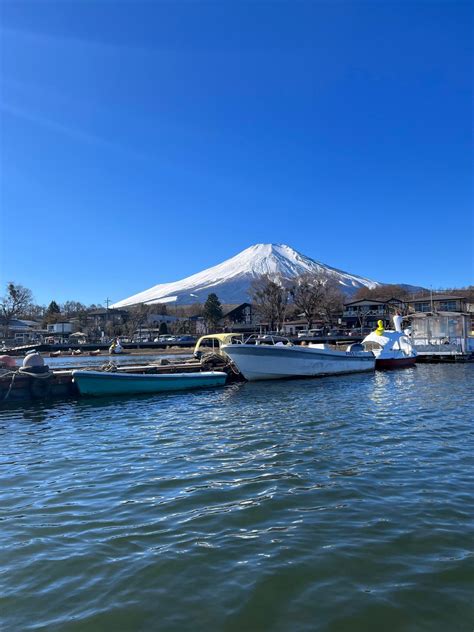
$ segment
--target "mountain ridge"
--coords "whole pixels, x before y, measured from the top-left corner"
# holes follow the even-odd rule
[[[158,284],[148,289],[114,303],[111,307],[118,308],[135,305],[140,303],[153,304],[161,303],[188,304],[205,301],[209,293],[215,292],[223,303],[241,303],[249,300],[249,290],[253,281],[265,275],[289,281],[302,274],[309,273],[324,273],[334,278],[341,285],[341,289],[345,294],[352,295],[362,286],[374,288],[382,284],[367,278],[351,274],[318,261],[300,253],[286,244],[254,244],[236,255],[214,266],[175,282]]]

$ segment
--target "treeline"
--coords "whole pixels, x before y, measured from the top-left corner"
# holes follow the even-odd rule
[[[306,320],[310,329],[317,319],[330,323],[336,315],[342,311],[344,300],[344,295],[335,279],[328,275],[322,274],[306,274],[295,278],[291,283],[280,278],[273,278],[269,276],[264,276],[254,282],[251,288],[251,295],[252,303],[262,319],[269,325],[271,330],[279,330],[286,320],[299,317],[301,313]]]
[[[423,289],[413,292],[409,290],[407,286],[395,284],[385,284],[387,285],[378,286],[372,289],[365,287],[360,287],[354,296],[354,300],[363,299],[386,301],[392,298],[397,298],[403,301],[415,299],[430,296],[432,292],[435,297],[439,293],[464,297],[474,303],[474,286],[469,286],[461,288],[439,288],[435,290],[427,289]]]

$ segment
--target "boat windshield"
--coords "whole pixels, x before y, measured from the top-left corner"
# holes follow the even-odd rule
[[[213,353],[221,354],[221,346],[224,344],[242,344],[242,334],[228,334],[219,334],[202,336],[196,344],[194,351],[194,355],[197,356],[205,351],[210,351]]]
[[[382,349],[382,345],[376,342],[370,341],[367,342],[363,344],[363,349],[364,347],[365,351],[371,351],[375,350]]]
[[[286,337],[277,335],[263,334],[253,334],[245,340],[245,344],[266,345],[278,345],[293,346],[293,343]]]

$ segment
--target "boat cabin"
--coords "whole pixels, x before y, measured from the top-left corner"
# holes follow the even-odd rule
[[[231,344],[239,344],[243,342],[243,334],[233,333],[221,333],[217,334],[212,334],[201,336],[198,340],[194,349],[193,356],[200,358],[205,351],[224,356],[225,354],[221,349],[222,345]]]

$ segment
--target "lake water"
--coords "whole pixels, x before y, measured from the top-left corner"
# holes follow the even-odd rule
[[[0,409],[1,462],[0,467],[0,630],[17,632],[27,630],[108,632],[163,631],[420,631],[471,631],[473,627],[474,541],[474,364],[457,365],[422,365],[402,371],[284,382],[246,383],[213,390],[127,399],[62,401],[53,406],[36,405]]]

